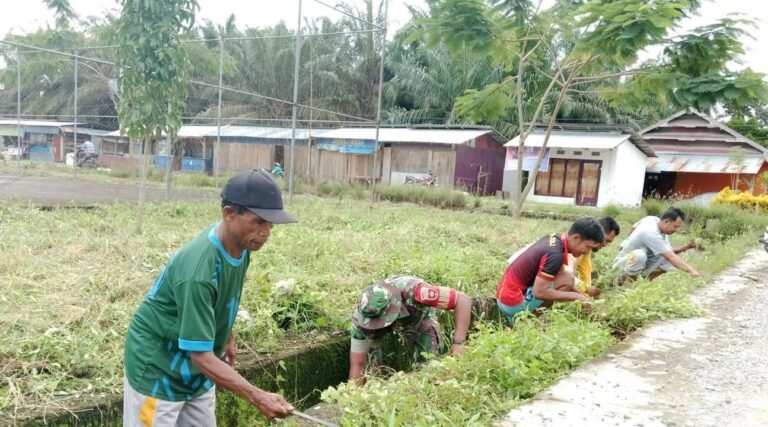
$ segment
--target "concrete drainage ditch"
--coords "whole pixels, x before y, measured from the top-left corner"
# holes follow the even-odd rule
[[[290,347],[269,356],[255,356],[239,355],[238,371],[254,385],[269,391],[281,390],[285,397],[300,410],[309,408],[308,413],[322,419],[333,419],[341,415],[328,404],[320,404],[320,393],[327,388],[346,381],[348,373],[349,335],[345,332],[337,332],[322,340],[306,344],[295,338],[285,343]],[[122,426],[122,396],[118,394],[85,399],[77,405],[69,405],[69,410],[48,408],[44,413],[28,414],[16,420],[16,425],[33,426]],[[226,391],[217,394],[217,418],[219,426],[251,425],[259,412],[243,400]],[[410,358],[413,349],[403,348],[405,344],[393,336],[382,343],[385,365],[394,369],[408,371],[412,369]],[[475,299],[473,303],[473,319],[500,319],[494,299]],[[452,330],[453,318],[449,313],[441,313],[440,321],[446,331]],[[298,419],[300,425],[312,425]],[[5,424],[0,420],[0,426]]]

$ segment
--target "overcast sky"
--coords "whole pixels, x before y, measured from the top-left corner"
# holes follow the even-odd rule
[[[295,28],[297,19],[298,0],[198,0],[200,7],[197,20],[210,20],[216,24],[223,23],[230,14],[234,14],[239,27],[249,26],[253,27],[268,26],[284,21],[291,28]],[[744,60],[745,65],[768,75],[768,10],[763,0],[705,0],[700,16],[694,18],[685,24],[686,29],[711,23],[729,13],[737,12],[759,20],[758,27],[752,32],[756,40],[744,40],[747,50]],[[44,7],[42,0],[26,0],[12,8],[4,7],[0,16],[0,34],[30,32],[41,26],[52,25],[53,19],[52,13]],[[117,11],[117,2],[113,0],[69,0],[79,16],[102,15],[111,10]],[[424,8],[425,0],[390,0],[389,22],[392,30],[399,29],[410,17],[406,4]],[[303,15],[308,17],[327,16],[341,16],[336,12],[313,0],[303,0]],[[362,0],[346,0],[350,3],[362,6]],[[337,0],[321,0],[326,4],[335,5]]]

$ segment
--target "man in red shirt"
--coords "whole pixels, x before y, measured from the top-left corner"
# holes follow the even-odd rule
[[[568,281],[564,276],[569,274],[561,268],[568,263],[568,253],[576,257],[589,253],[604,242],[605,234],[597,219],[590,217],[576,219],[567,233],[547,235],[515,254],[512,258],[497,288],[496,299],[499,307],[512,323],[516,314],[522,311],[534,311],[540,307],[548,307],[557,301],[581,301],[586,309],[590,308],[588,298],[574,289],[572,275]],[[558,280],[557,276],[562,276],[563,280]]]

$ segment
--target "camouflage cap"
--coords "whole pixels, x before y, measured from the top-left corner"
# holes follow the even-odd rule
[[[387,327],[402,317],[407,317],[409,313],[404,305],[398,288],[384,282],[380,282],[367,287],[362,291],[361,298],[353,315],[353,323],[355,327],[368,330],[375,330]]]

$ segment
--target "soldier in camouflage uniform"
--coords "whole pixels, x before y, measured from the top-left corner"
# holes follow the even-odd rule
[[[451,288],[433,285],[418,277],[406,276],[394,276],[380,281],[365,288],[352,318],[349,380],[360,384],[364,383],[364,370],[370,354],[374,363],[380,362],[381,356],[379,345],[381,339],[388,333],[398,332],[415,344],[415,359],[419,357],[422,352],[437,353],[441,346],[440,326],[436,319],[435,309],[455,310],[455,329],[451,352],[455,354],[462,354],[471,315],[471,300],[463,293]]]

